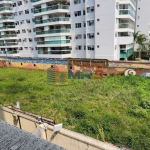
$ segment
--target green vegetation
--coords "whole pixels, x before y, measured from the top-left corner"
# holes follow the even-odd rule
[[[134,43],[138,45],[137,49],[136,49],[138,53],[138,58],[141,59],[141,53],[143,52],[147,52],[147,53],[149,57],[149,61],[150,59],[150,55],[148,54],[150,51],[150,41],[146,35],[144,34],[140,34],[140,31],[136,32],[133,34],[134,39]]]
[[[106,77],[101,80],[91,80],[87,79],[81,80],[74,80],[70,81],[71,85],[67,86],[53,86],[47,84],[47,73],[44,71],[26,70],[22,69],[4,68],[0,68],[0,105],[6,106],[11,105],[15,105],[16,101],[20,101],[22,109],[28,111],[50,118],[59,122],[63,122],[64,126],[69,129],[86,134],[93,137],[104,141],[111,142],[119,146],[124,146],[132,148],[135,150],[150,150],[150,78],[143,78],[139,76],[114,76]]]

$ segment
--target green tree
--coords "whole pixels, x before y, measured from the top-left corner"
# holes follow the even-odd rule
[[[147,37],[143,34],[138,34],[141,32],[137,31],[139,32],[135,32],[133,35],[134,39],[134,45],[135,43],[138,44],[138,49],[137,47],[138,54],[138,58],[141,58],[141,52],[146,51],[147,51],[147,45],[146,47],[147,43],[146,45]]]
[[[148,40],[147,44],[146,42],[147,52],[149,59],[150,61],[150,40]]]

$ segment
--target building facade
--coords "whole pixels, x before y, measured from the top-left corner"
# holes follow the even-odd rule
[[[143,34],[144,34],[148,37],[150,37],[150,1],[148,0],[141,0],[141,1],[139,0],[137,4],[137,9],[136,24],[136,32],[139,31]]]
[[[0,2],[0,56],[11,56],[28,57],[51,58],[80,58],[103,59],[115,60],[126,59],[133,53],[133,34],[135,27],[135,18],[136,4],[135,0],[66,0],[4,0]]]

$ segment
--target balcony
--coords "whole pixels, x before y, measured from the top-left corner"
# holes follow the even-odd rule
[[[65,21],[69,21],[69,18],[65,17],[58,17],[56,18],[50,18],[48,19],[35,21],[35,24],[43,24],[53,22]]]
[[[136,7],[136,2],[133,0],[119,0],[122,1],[131,1],[134,6]]]
[[[0,21],[5,20],[14,20],[14,17],[10,16],[2,16],[0,19]]]
[[[6,54],[18,54],[20,52],[16,51],[7,51]]]
[[[58,55],[63,54],[70,54],[71,53],[71,49],[69,50],[60,50],[46,51],[40,51],[42,50],[38,51],[38,54],[60,54]]]
[[[121,49],[122,52],[120,52],[120,58],[127,58],[133,54],[133,48],[128,49],[127,50],[125,49]]]
[[[57,30],[52,30],[44,31],[40,31],[36,32],[36,35],[46,34],[50,34],[61,33],[70,33],[70,29],[55,29]]]
[[[5,1],[10,1],[11,2],[13,0],[0,0],[0,2]]]
[[[1,7],[0,9],[0,13],[2,11],[12,11],[12,8],[10,7]]]
[[[134,25],[125,23],[120,23],[119,25],[119,29],[127,28],[135,30],[134,29]]]
[[[69,6],[67,5],[54,5],[46,8],[34,9],[33,12],[34,14],[38,13],[47,12],[45,11],[50,11],[54,10],[61,9],[69,10]]]
[[[38,51],[38,57],[43,58],[63,58],[61,59],[66,58],[70,58],[71,56],[71,49],[69,50],[60,50],[46,51],[43,50],[42,52],[42,50]]]
[[[6,38],[17,37],[17,35],[15,34],[7,34],[5,35],[0,35],[0,38]]]
[[[119,10],[119,15],[129,15],[135,19],[135,14],[134,14],[129,10]]]
[[[7,29],[15,29],[15,26],[2,26],[1,28],[0,26],[0,30]]]
[[[31,0],[32,3],[37,2],[42,0]]]
[[[10,43],[0,43],[0,47],[3,46],[11,46],[18,45],[18,43],[12,43],[8,42]]]
[[[66,44],[70,43],[70,40],[59,40],[57,41],[45,41],[37,42],[38,45],[44,45],[47,44],[45,45],[49,44],[47,45],[56,44]]]

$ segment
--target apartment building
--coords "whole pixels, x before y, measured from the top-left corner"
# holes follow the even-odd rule
[[[133,35],[135,23],[135,18],[136,4],[135,0],[65,0],[5,0],[0,0],[0,56],[11,56],[28,57],[51,58],[66,58],[70,57],[75,58],[81,58],[104,59],[114,60],[127,59],[133,52]]]
[[[137,5],[137,9],[136,24],[136,31],[140,31],[141,33],[147,35],[145,36],[150,37],[150,1],[148,0],[138,0]]]
[[[133,50],[133,36],[135,21],[135,15],[136,5],[134,0],[72,0],[70,3],[71,22],[72,40],[72,58],[87,58],[104,59],[115,60],[126,59],[132,54]]]
[[[64,0],[60,2],[60,0],[50,0],[46,1],[38,0],[30,0],[32,1],[26,0],[5,0],[0,2],[0,21],[1,19],[0,26],[0,56],[8,56],[30,57],[53,58],[64,58],[71,57],[71,36],[70,27],[71,27],[70,23],[69,2],[68,0]]]

